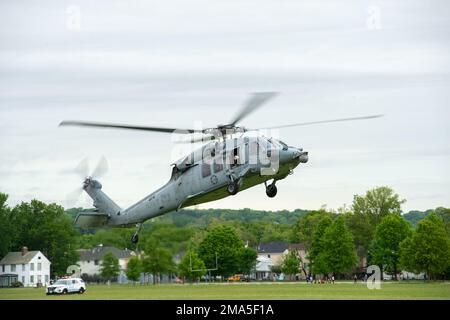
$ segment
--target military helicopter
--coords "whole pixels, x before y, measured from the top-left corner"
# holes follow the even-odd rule
[[[140,228],[145,221],[175,210],[216,200],[235,195],[239,192],[260,184],[265,184],[267,197],[274,198],[277,193],[276,182],[288,177],[298,165],[308,161],[308,152],[300,148],[289,146],[280,140],[262,136],[251,136],[245,133],[260,130],[246,128],[237,124],[278,93],[273,92],[259,92],[251,95],[242,108],[228,124],[200,130],[128,125],[79,121],[62,121],[59,126],[77,126],[136,130],[191,135],[190,143],[203,142],[202,146],[174,163],[170,180],[163,186],[127,209],[122,209],[102,191],[102,184],[94,178],[105,172],[107,165],[106,160],[103,158],[92,175],[87,177],[86,163],[80,164],[78,171],[86,172],[81,190],[86,192],[93,199],[94,211],[79,213],[76,219],[76,225],[82,228],[95,228],[105,226],[137,226],[131,240],[133,244],[138,242]],[[266,130],[323,123],[368,119],[380,117],[381,115],[368,116],[299,123],[265,128]],[[201,137],[193,137],[196,133]]]

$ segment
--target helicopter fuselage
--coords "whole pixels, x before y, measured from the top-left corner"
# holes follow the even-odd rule
[[[240,191],[250,188],[259,184],[265,183],[269,180],[278,181],[287,177],[299,163],[308,161],[308,153],[298,148],[290,147],[278,140],[258,137],[244,137],[208,143],[174,164],[172,175],[168,183],[129,208],[108,213],[108,225],[133,225],[178,209],[221,199],[231,195],[226,188],[231,183],[236,183]],[[92,197],[90,185],[86,190]]]
[[[116,204],[103,192],[101,183],[88,177],[84,184],[84,189],[94,201],[95,213],[80,213],[77,219],[77,224],[81,227],[122,226],[131,226],[175,210],[221,199],[257,185],[264,183],[268,191],[267,181],[273,180],[268,187],[274,187],[276,181],[284,179],[301,163],[307,163],[309,154],[300,148],[290,147],[278,140],[261,137],[242,137],[215,142],[210,142],[173,164],[172,176],[166,184],[127,209],[122,209]],[[230,192],[230,185],[234,186],[234,192]]]

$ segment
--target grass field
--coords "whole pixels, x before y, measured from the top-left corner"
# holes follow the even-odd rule
[[[362,283],[355,284],[346,282],[333,284],[279,283],[238,283],[181,285],[177,284],[157,285],[113,285],[109,287],[105,285],[89,285],[86,293],[82,295],[74,294],[63,296],[46,296],[43,288],[6,288],[0,289],[0,300],[15,299],[70,300],[74,299],[93,300],[99,299],[106,300],[120,300],[124,299],[135,300],[141,299],[158,300],[178,299],[182,300],[189,299],[199,299],[203,300],[214,299],[218,300],[225,299],[241,299],[258,300],[262,299],[273,300],[328,299],[355,299],[359,300],[374,299],[397,299],[401,300],[418,299],[450,299],[450,282],[425,283],[421,282],[397,283],[387,282],[382,284],[379,290],[370,290]]]

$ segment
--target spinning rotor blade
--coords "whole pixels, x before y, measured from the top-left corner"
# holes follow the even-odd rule
[[[102,176],[108,172],[109,168],[108,163],[105,157],[103,155],[93,172],[91,176],[96,179],[100,178]]]
[[[260,107],[266,102],[278,94],[277,92],[258,92],[251,95],[250,98],[241,109],[235,116],[229,125],[234,126],[241,120]]]
[[[95,122],[73,121],[62,121],[59,126],[80,126],[91,127],[106,128],[127,129],[134,130],[149,131],[169,133],[173,133],[175,131],[183,131],[187,133],[203,132],[198,130],[186,129],[173,128],[157,127],[138,126],[121,124],[101,123]]]
[[[339,122],[347,121],[360,120],[378,118],[384,116],[382,115],[373,115],[369,116],[358,117],[346,118],[336,119],[330,120],[326,120],[309,122],[305,122],[301,123],[284,125],[268,127],[256,129],[248,129],[245,131],[255,131],[263,129],[274,129],[292,127],[298,126],[302,126],[318,124],[326,123]]]
[[[79,175],[81,179],[85,179],[89,174],[89,163],[87,159],[88,158],[85,158],[78,164],[74,171],[75,173]]]
[[[70,193],[66,196],[66,204],[69,205],[73,205],[78,202],[79,199],[82,194],[84,188],[80,187]]]
[[[179,141],[175,141],[174,143],[180,144],[187,143],[208,142],[213,141],[215,136],[213,135],[206,135],[206,134],[202,137],[200,137],[183,140]]]

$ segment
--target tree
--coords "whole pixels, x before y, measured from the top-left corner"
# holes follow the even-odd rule
[[[142,262],[142,268],[145,273],[151,273],[153,276],[153,284],[157,284],[157,279],[159,279],[162,274],[169,274],[175,271],[175,265],[172,258],[172,253],[168,249],[162,248],[158,242],[154,239],[149,239],[145,244],[145,256]]]
[[[301,259],[297,251],[298,250],[291,250],[288,254],[284,256],[282,262],[281,266],[281,270],[284,274],[289,275],[292,281],[292,276],[300,272],[300,267]]]
[[[425,272],[431,278],[448,270],[450,263],[450,242],[446,227],[442,219],[434,212],[418,223],[417,229],[413,232],[412,236],[404,240],[401,244],[400,263],[406,270],[418,273]]]
[[[111,252],[107,252],[104,256],[102,260],[100,271],[101,276],[104,280],[108,280],[115,281],[117,278],[120,272],[120,268],[118,258]]]
[[[378,225],[382,218],[390,214],[401,215],[401,205],[406,201],[400,199],[399,195],[394,192],[391,188],[384,186],[372,189],[366,192],[365,196],[355,195],[354,197],[351,212],[346,214],[346,222],[353,235],[359,258],[366,256],[374,236],[376,226]]]
[[[253,249],[248,247],[243,247],[239,252],[239,265],[238,272],[243,274],[248,275],[255,269],[257,260],[257,254],[256,250]]]
[[[350,271],[357,263],[356,251],[355,248],[352,235],[346,226],[344,218],[341,216],[335,220],[331,226],[327,227],[320,241],[321,250],[318,254],[314,262],[314,270],[319,273],[324,274],[335,273],[344,273]]]
[[[214,275],[229,276],[238,272],[240,267],[240,253],[243,247],[243,242],[237,235],[234,229],[228,226],[219,225],[208,232],[206,236],[200,244],[199,247],[199,257],[204,261],[205,265],[208,269],[216,268],[216,254],[217,256],[218,270],[214,271]]]
[[[6,194],[0,193],[0,257],[4,257],[11,249],[14,237],[15,231],[14,225],[10,224],[11,219],[10,217],[11,213],[11,209],[7,206],[6,202],[8,197]]]
[[[439,207],[434,210],[434,211],[438,216],[442,218],[443,221],[446,226],[447,232],[449,235],[450,237],[450,208]]]
[[[398,270],[400,255],[400,243],[410,235],[411,231],[408,223],[402,216],[390,214],[384,217],[376,228],[374,240],[372,246],[372,263],[379,265],[383,269],[394,274],[395,279],[397,279]]]
[[[310,273],[326,273],[327,269],[326,270],[326,265],[323,265],[323,261],[318,260],[320,253],[324,251],[325,247],[323,243],[323,237],[327,229],[331,226],[333,222],[329,216],[324,216],[318,223],[316,227],[314,228],[311,243],[310,249],[308,255],[308,259],[310,262]]]
[[[352,207],[354,214],[368,214],[377,225],[380,222],[382,218],[390,214],[394,214],[401,215],[401,205],[406,201],[400,199],[398,194],[394,193],[393,189],[386,186],[376,188],[372,189],[366,192],[365,196],[355,195],[354,198]]]
[[[71,220],[65,213],[63,208],[56,204],[46,204],[37,200],[33,200],[29,203],[23,202],[12,209],[10,216],[10,225],[14,226],[14,234],[10,249],[15,250],[19,250],[21,246],[26,246],[31,250],[40,250],[52,263],[51,270],[52,276],[66,274],[67,267],[76,263],[79,258],[78,253],[76,252],[78,233],[74,227]]]
[[[127,279],[132,281],[135,282],[139,280],[140,278],[140,274],[142,269],[142,265],[140,260],[138,257],[134,256],[129,259],[127,266],[126,273]]]
[[[135,230],[131,228],[114,228],[110,229],[103,229],[96,231],[94,235],[89,235],[83,236],[90,240],[89,247],[94,247],[102,243],[105,246],[111,246],[116,247],[122,249],[128,248],[132,250],[136,250],[136,246],[130,242],[130,239]]]
[[[206,268],[204,263],[199,257],[197,253],[190,251],[183,258],[179,264],[178,268],[180,276],[185,278],[192,282],[196,281],[204,275],[206,274]]]
[[[290,239],[292,243],[300,242],[304,243],[308,252],[311,247],[314,235],[314,231],[321,220],[326,216],[332,218],[332,213],[328,212],[324,209],[319,209],[321,210],[312,211],[301,217],[297,222],[292,229],[291,239]]]

